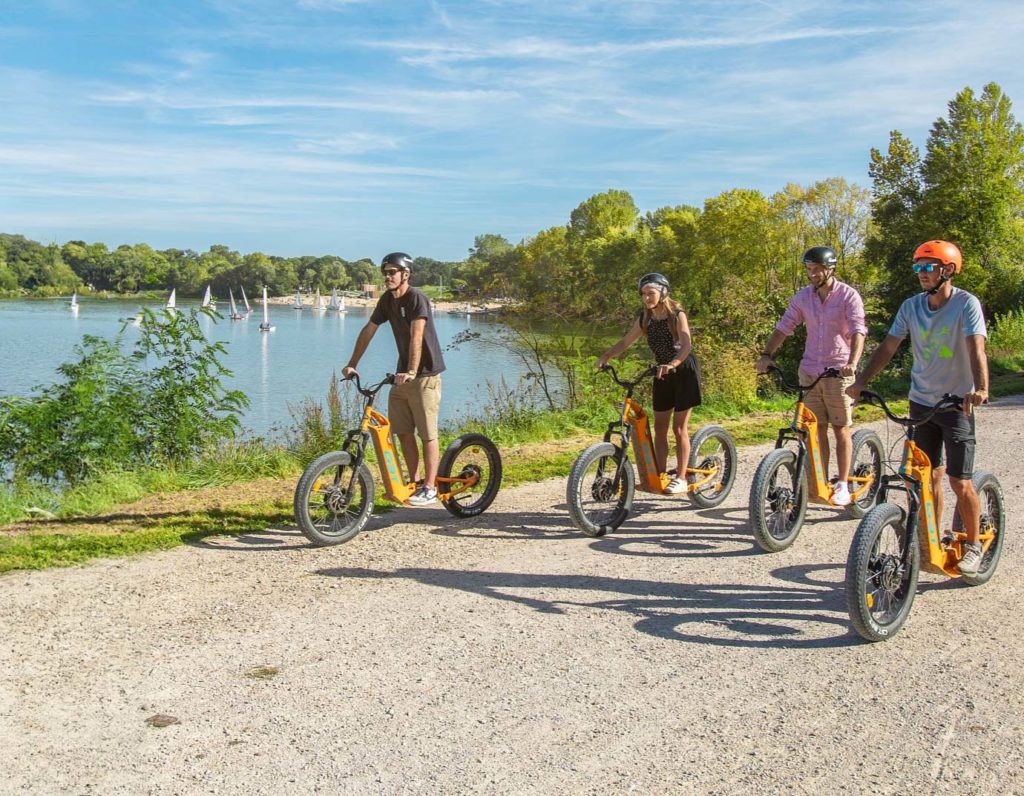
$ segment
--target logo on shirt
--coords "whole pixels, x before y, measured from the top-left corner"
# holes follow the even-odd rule
[[[937,358],[942,359],[952,359],[954,355],[950,347],[952,340],[952,332],[947,324],[930,331],[923,324],[920,328],[920,338],[924,351],[924,356],[930,360]]]

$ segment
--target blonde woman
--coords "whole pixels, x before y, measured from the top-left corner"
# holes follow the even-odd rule
[[[700,369],[694,353],[686,314],[678,304],[669,297],[670,283],[660,272],[643,275],[637,284],[643,306],[629,331],[597,359],[597,369],[603,368],[608,360],[621,354],[644,335],[658,365],[653,387],[654,441],[656,464],[664,473],[668,454],[668,429],[671,424],[676,444],[676,461],[675,476],[665,489],[665,494],[682,494],[687,488],[685,476],[690,452],[689,423],[692,408],[701,404]]]

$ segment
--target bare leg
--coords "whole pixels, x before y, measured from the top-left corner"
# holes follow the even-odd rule
[[[825,421],[818,423],[817,432],[818,447],[822,465],[822,471],[826,481],[829,479],[830,444],[828,434],[828,425]]]
[[[969,543],[978,543],[980,534],[980,500],[971,480],[957,478],[950,476],[948,480],[952,490],[957,498],[957,505]]]
[[[655,463],[660,473],[666,472],[666,466],[668,450],[668,430],[673,410],[667,410],[654,412],[654,443]]]
[[[677,470],[678,477],[684,478],[690,455],[690,441],[688,423],[693,409],[688,409],[675,412],[673,430],[676,446]]]
[[[935,507],[935,512],[936,522],[940,530],[943,528],[944,504],[944,497],[942,487],[942,481],[945,474],[945,466],[941,466],[933,469],[932,474],[932,488]],[[922,523],[924,508],[922,505]]]
[[[437,439],[426,441],[423,442],[423,454],[425,470],[425,476],[424,481],[426,487],[434,488],[439,464],[439,443]]]
[[[418,480],[419,462],[419,453],[415,433],[409,433],[407,434],[397,434],[405,461],[410,480],[414,482]],[[436,464],[435,466],[435,476],[436,474]]]
[[[846,481],[850,473],[852,453],[852,435],[850,426],[833,426],[833,430],[836,438],[836,454],[837,474],[839,481]]]

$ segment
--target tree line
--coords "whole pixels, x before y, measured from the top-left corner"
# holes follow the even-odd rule
[[[948,104],[948,114],[934,121],[923,154],[898,129],[891,132],[887,150],[872,149],[869,155],[870,190],[834,177],[806,186],[790,184],[770,196],[755,190],[733,189],[706,200],[701,207],[682,205],[641,213],[627,192],[614,189],[588,198],[572,211],[568,223],[545,230],[515,246],[495,235],[478,236],[463,277],[485,291],[514,297],[532,317],[591,319],[599,330],[609,322],[622,325],[637,308],[636,283],[642,273],[664,272],[700,332],[724,342],[758,341],[767,335],[794,292],[807,283],[800,255],[812,245],[830,245],[838,251],[838,277],[860,288],[870,316],[878,325],[889,320],[901,302],[919,288],[910,267],[914,247],[928,239],[954,240],[963,250],[965,265],[957,284],[978,295],[992,318],[1024,304],[1024,132],[1012,113],[1010,100],[994,82],[978,93],[966,87]]]
[[[183,296],[199,296],[210,284],[215,295],[226,295],[228,288],[244,287],[253,296],[266,285],[272,295],[285,295],[299,288],[306,290],[361,290],[364,284],[381,282],[379,270],[369,257],[349,262],[336,255],[283,257],[256,252],[242,254],[223,245],[215,245],[201,253],[188,249],[154,249],[145,243],[121,245],[112,250],[100,242],[70,241],[61,246],[54,243],[45,245],[17,234],[0,234],[0,295],[62,295],[84,290],[131,294],[147,290],[167,290],[174,288]],[[414,264],[420,280],[450,284],[457,265],[420,256]]]

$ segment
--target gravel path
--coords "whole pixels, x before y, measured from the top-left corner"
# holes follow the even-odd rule
[[[2,793],[618,793],[1024,793],[1024,623],[1019,572],[1024,549],[1012,520],[999,572],[988,586],[973,589],[924,574],[908,625],[888,644],[865,644],[849,630],[842,589],[844,563],[855,523],[815,509],[793,549],[771,556],[755,550],[748,529],[746,493],[764,447],[742,449],[738,481],[725,507],[702,511],[679,499],[639,495],[633,516],[619,532],[597,541],[579,535],[568,524],[562,479],[502,491],[491,511],[476,520],[456,521],[442,509],[399,510],[371,520],[369,530],[341,548],[311,549],[294,528],[269,529],[240,537],[214,537],[196,546],[78,568],[0,576],[0,746],[4,751]],[[1019,465],[1024,447],[1024,402],[1006,398],[981,413],[979,462],[1002,478],[1010,520],[1024,513]]]

